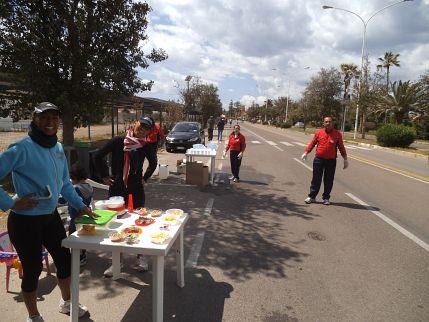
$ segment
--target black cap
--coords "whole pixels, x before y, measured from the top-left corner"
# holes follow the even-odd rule
[[[141,126],[149,128],[152,128],[154,125],[153,119],[151,117],[147,116],[142,116],[139,121]]]
[[[53,110],[58,111],[61,115],[61,113],[58,107],[55,105],[49,102],[42,102],[36,106],[34,110],[34,114],[39,114],[49,110]]]

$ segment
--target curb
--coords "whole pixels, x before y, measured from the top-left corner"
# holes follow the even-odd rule
[[[420,159],[428,159],[429,161],[429,156],[424,155],[417,153],[410,152],[397,150],[385,147],[382,147],[378,145],[374,145],[366,143],[357,142],[353,141],[345,140],[343,141],[351,144],[365,147],[369,147],[375,149],[387,151],[395,154],[399,154]]]

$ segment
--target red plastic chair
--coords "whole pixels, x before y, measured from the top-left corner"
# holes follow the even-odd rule
[[[9,238],[8,231],[3,231],[5,232],[0,232],[0,260],[3,256],[3,260],[6,265],[6,290],[8,293],[9,289],[10,270],[13,268],[18,268],[19,279],[20,277],[22,280],[23,273],[21,265],[19,263],[18,267],[14,267],[14,261],[19,259],[17,254]],[[47,271],[47,275],[51,275],[51,273],[49,265],[48,252],[43,249],[42,258],[45,262]]]

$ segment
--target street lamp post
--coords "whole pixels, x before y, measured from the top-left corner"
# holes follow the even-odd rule
[[[357,104],[355,121],[354,134],[354,139],[356,139],[357,133],[359,113],[359,105],[361,97],[361,91],[363,71],[364,59],[365,45],[365,41],[367,26],[370,20],[376,15],[382,11],[386,9],[401,3],[405,2],[414,1],[412,0],[402,0],[397,2],[387,5],[373,13],[366,21],[359,15],[352,11],[342,8],[324,5],[321,7],[324,9],[334,9],[344,11],[352,14],[359,18],[363,25],[363,35],[362,39],[361,58],[361,67],[359,80],[358,93],[358,100]]]
[[[189,84],[190,80],[194,77],[191,75],[187,75],[189,76],[186,76],[185,80],[187,83],[186,101],[186,111],[187,115],[186,115],[188,122],[189,120],[189,114],[190,110],[189,101]]]

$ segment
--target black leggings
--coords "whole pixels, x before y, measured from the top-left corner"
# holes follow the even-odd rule
[[[238,155],[240,152],[241,151],[236,151],[230,150],[230,157],[231,171],[233,175],[236,179],[239,179],[239,174],[241,163],[241,159],[238,159]]]
[[[71,259],[70,250],[61,246],[61,242],[67,236],[62,222],[60,216],[56,210],[53,214],[32,216],[33,215],[22,215],[11,212],[8,218],[8,231],[11,241],[17,252],[23,268],[23,277],[21,285],[22,292],[32,292],[37,290],[39,277],[42,271],[43,266],[42,261],[42,244],[50,254],[54,262],[57,269],[57,279],[64,279],[70,277],[71,273]]]

